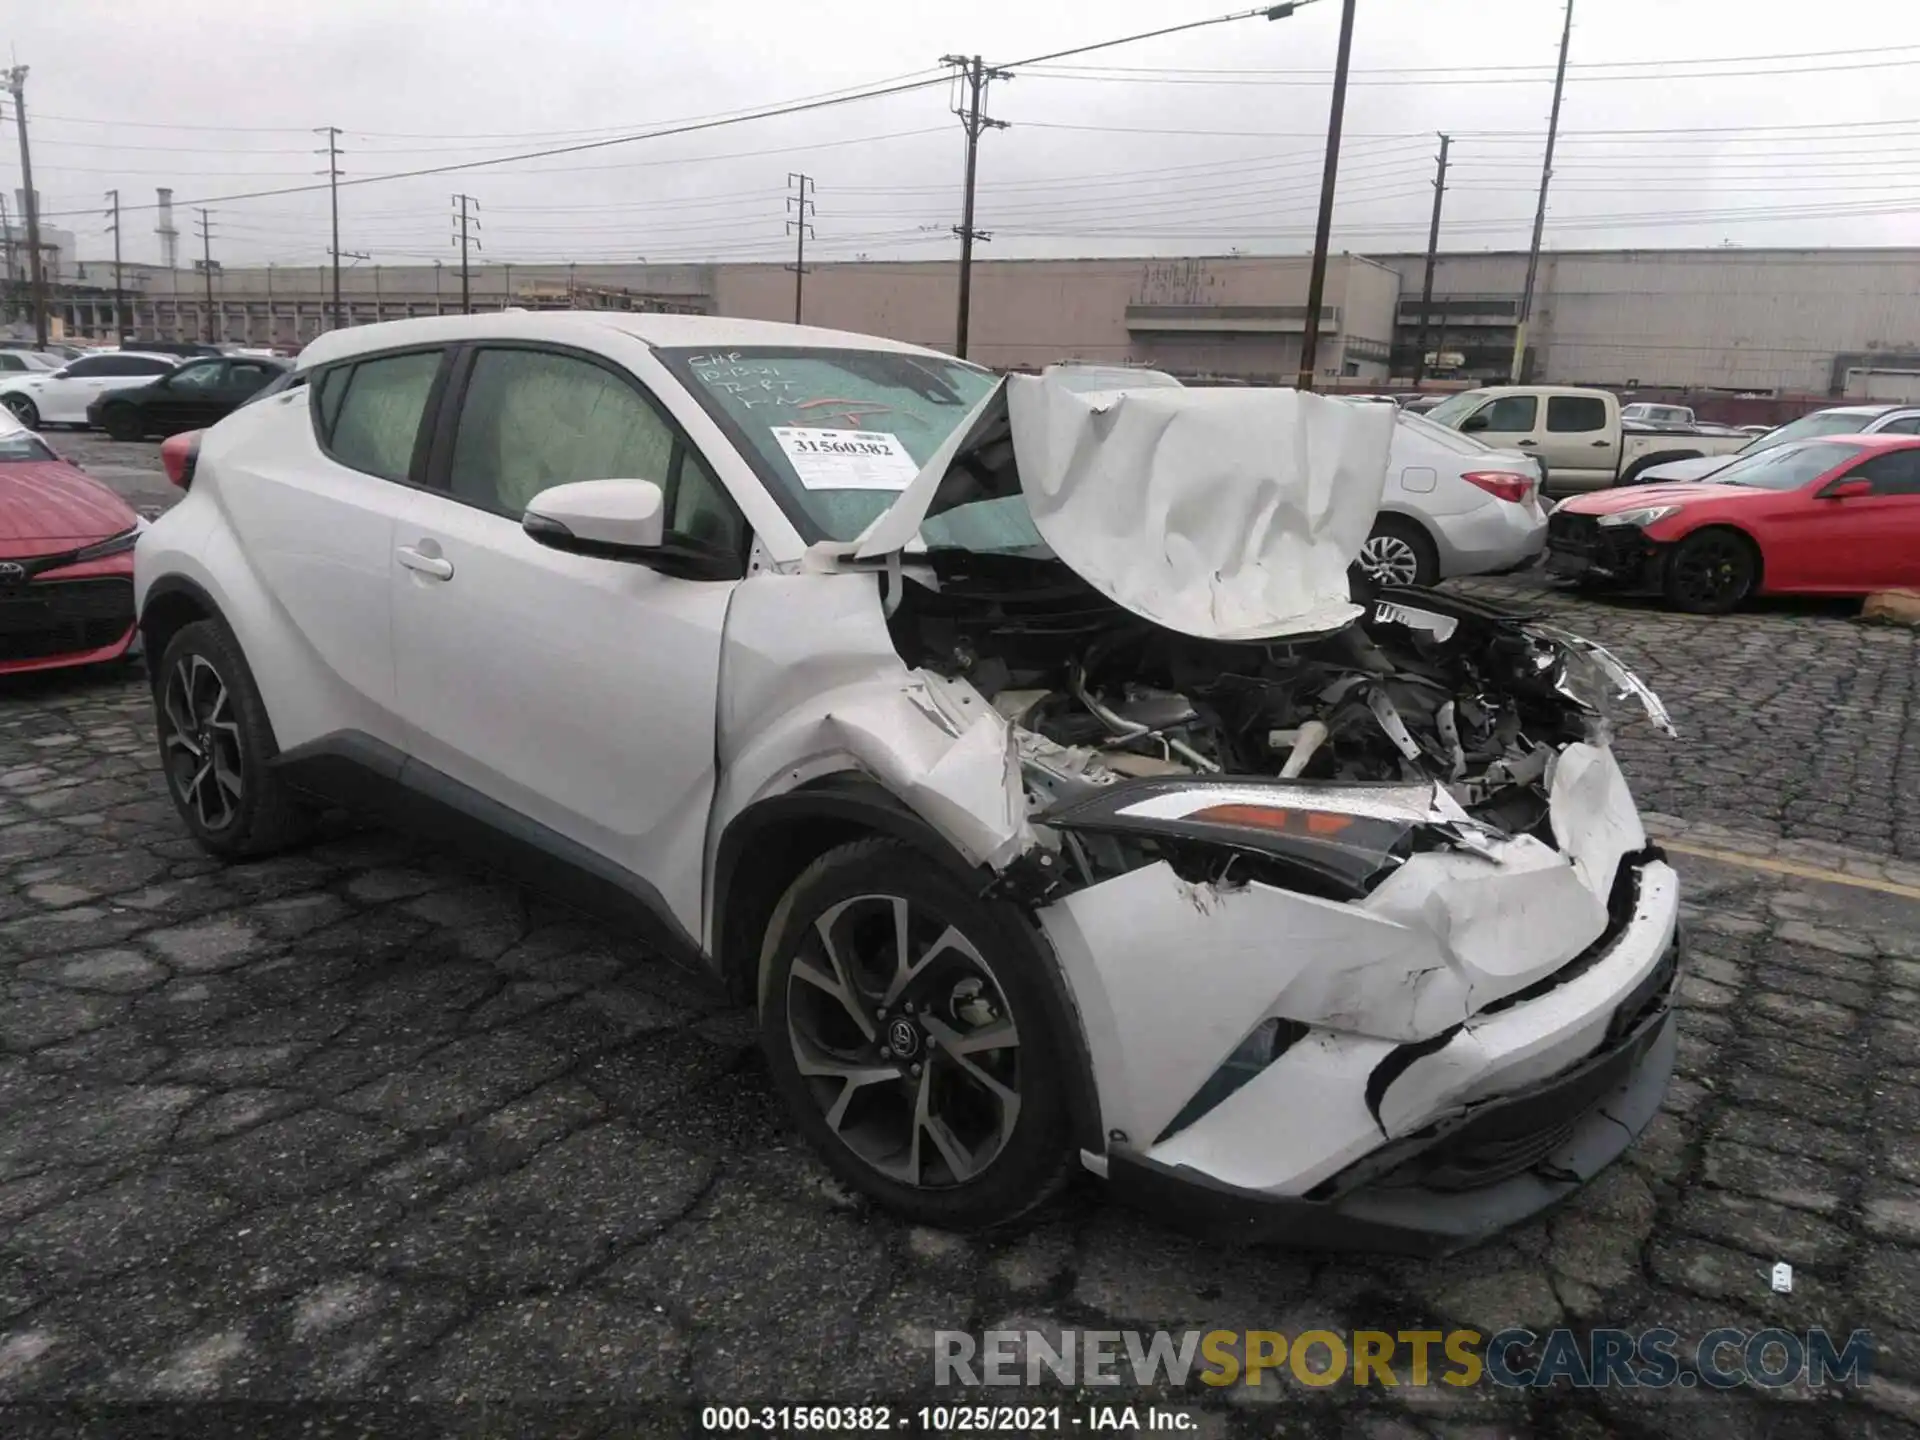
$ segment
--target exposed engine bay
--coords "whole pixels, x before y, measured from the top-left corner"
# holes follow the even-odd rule
[[[936,550],[889,619],[890,632],[907,663],[968,682],[1015,728],[1029,800],[1038,808],[1077,800],[1122,780],[1162,777],[1256,777],[1305,782],[1438,785],[1474,823],[1501,834],[1546,833],[1547,781],[1555,755],[1574,741],[1604,741],[1615,705],[1634,699],[1662,729],[1672,729],[1657,699],[1605,651],[1574,636],[1463,597],[1427,591],[1381,591],[1366,597],[1365,618],[1332,634],[1267,641],[1217,641],[1180,634],[1129,613],[1053,559]]]

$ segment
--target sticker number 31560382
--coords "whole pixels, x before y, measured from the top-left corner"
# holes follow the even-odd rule
[[[804,487],[811,489],[903,490],[921,468],[895,434],[888,432],[796,427],[771,427],[771,432]]]

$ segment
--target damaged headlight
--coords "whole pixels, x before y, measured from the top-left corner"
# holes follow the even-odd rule
[[[1649,506],[1610,513],[1597,518],[1598,527],[1606,528],[1627,526],[1644,528],[1679,512],[1682,507],[1678,504]]]
[[[1667,737],[1678,735],[1660,698],[1611,652],[1587,639],[1552,626],[1533,625],[1529,632],[1553,645],[1559,656],[1554,681],[1556,692],[1608,723],[1624,716],[1621,707],[1630,700]]]
[[[1171,778],[1126,782],[1044,813],[1038,821],[1066,831],[1198,844],[1276,862],[1290,872],[1294,886],[1345,900],[1361,896],[1413,851],[1413,837],[1433,803],[1433,787],[1368,787],[1367,793],[1319,801],[1305,786],[1238,782],[1207,784]]]

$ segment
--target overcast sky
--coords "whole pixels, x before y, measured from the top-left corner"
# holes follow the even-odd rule
[[[79,231],[81,259],[106,257],[103,191],[150,208],[157,185],[174,187],[183,261],[200,253],[192,204],[211,202],[214,257],[226,263],[316,264],[328,247],[325,193],[228,200],[242,192],[319,183],[316,126],[341,126],[344,173],[354,179],[625,134],[854,87],[924,77],[952,50],[1004,62],[1223,12],[1219,0],[979,0],[952,6],[859,0],[736,0],[712,7],[654,0],[342,0],[296,6],[229,0],[134,5],[112,0],[15,1],[0,36],[26,66],[36,176],[49,223]],[[1547,246],[1913,244],[1920,195],[1920,0],[1577,0]],[[989,113],[1011,123],[982,140],[979,224],[994,233],[984,255],[1297,252],[1310,246],[1341,0],[1317,0],[1283,21],[1243,20],[1034,67],[990,88]],[[452,261],[450,195],[476,197],[488,261],[782,259],[788,171],[814,176],[818,258],[953,255],[963,144],[948,85],[548,159],[342,188],[341,247],[389,264]],[[1563,10],[1559,0],[1359,0],[1334,248],[1372,252],[1424,248],[1437,130],[1455,135],[1443,237],[1446,249],[1523,248],[1531,223]],[[126,258],[158,260],[152,208],[125,212]],[[9,134],[0,171],[10,202],[20,174]]]

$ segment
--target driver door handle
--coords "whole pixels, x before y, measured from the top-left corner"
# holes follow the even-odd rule
[[[1517,443],[1519,446],[1528,447],[1536,446],[1538,442],[1532,439],[1526,438],[1522,438]]]
[[[1592,442],[1592,448],[1607,448],[1611,442],[1603,439]]]
[[[397,557],[403,566],[430,578],[444,581],[452,578],[455,570],[452,562],[441,557],[426,554],[412,547],[402,546],[397,551]]]

